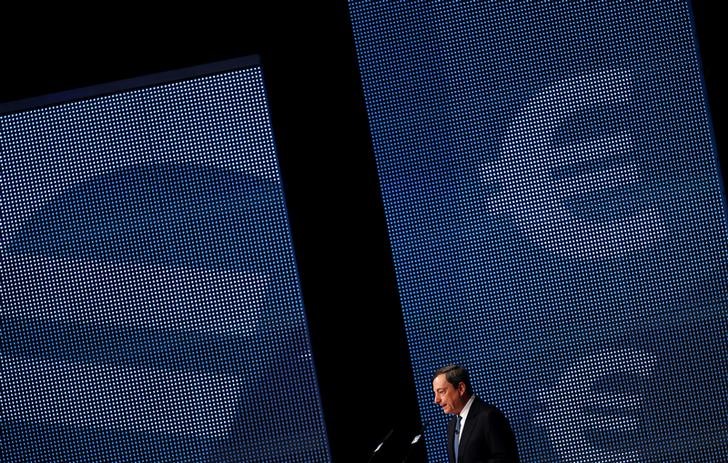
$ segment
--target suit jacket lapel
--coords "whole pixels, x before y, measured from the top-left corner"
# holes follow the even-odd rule
[[[476,424],[477,420],[477,416],[482,412],[478,398],[476,397],[468,412],[467,418],[464,422],[460,440],[460,444],[463,448],[467,447],[467,443],[475,429]]]
[[[454,433],[456,416],[452,416],[448,424],[447,433],[448,443],[447,448],[449,461],[452,463],[454,462]]]

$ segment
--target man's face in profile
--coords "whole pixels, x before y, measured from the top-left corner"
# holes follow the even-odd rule
[[[433,381],[434,402],[441,407],[444,413],[451,414],[456,414],[460,412],[464,405],[464,394],[465,386],[462,382],[456,387],[446,380],[446,374],[439,374]]]

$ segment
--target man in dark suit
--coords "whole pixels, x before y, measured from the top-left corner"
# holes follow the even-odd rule
[[[450,463],[474,463],[519,462],[515,436],[506,416],[496,407],[487,403],[473,393],[467,368],[457,365],[449,365],[435,371],[432,381],[436,404],[440,406],[444,412],[454,415],[448,424],[448,458]]]

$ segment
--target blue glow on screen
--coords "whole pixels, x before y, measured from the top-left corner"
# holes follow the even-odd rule
[[[329,461],[329,451],[300,291],[261,68],[253,57],[151,77],[105,87],[68,93],[70,99],[23,110],[18,104],[0,118],[0,141],[2,145],[3,405],[3,453],[8,461]]]
[[[688,2],[380,2],[350,1],[349,6],[421,414],[429,424],[424,437],[429,461],[446,461],[446,419],[433,400],[431,376],[436,368],[455,361],[470,367],[476,393],[503,409],[514,427],[523,462],[727,461],[726,329],[728,246],[724,200]]]

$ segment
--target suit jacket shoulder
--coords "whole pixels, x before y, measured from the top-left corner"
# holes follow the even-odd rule
[[[515,436],[510,424],[504,413],[494,405],[488,403],[476,396],[470,409],[464,425],[460,449],[461,463],[480,462],[519,462]]]

